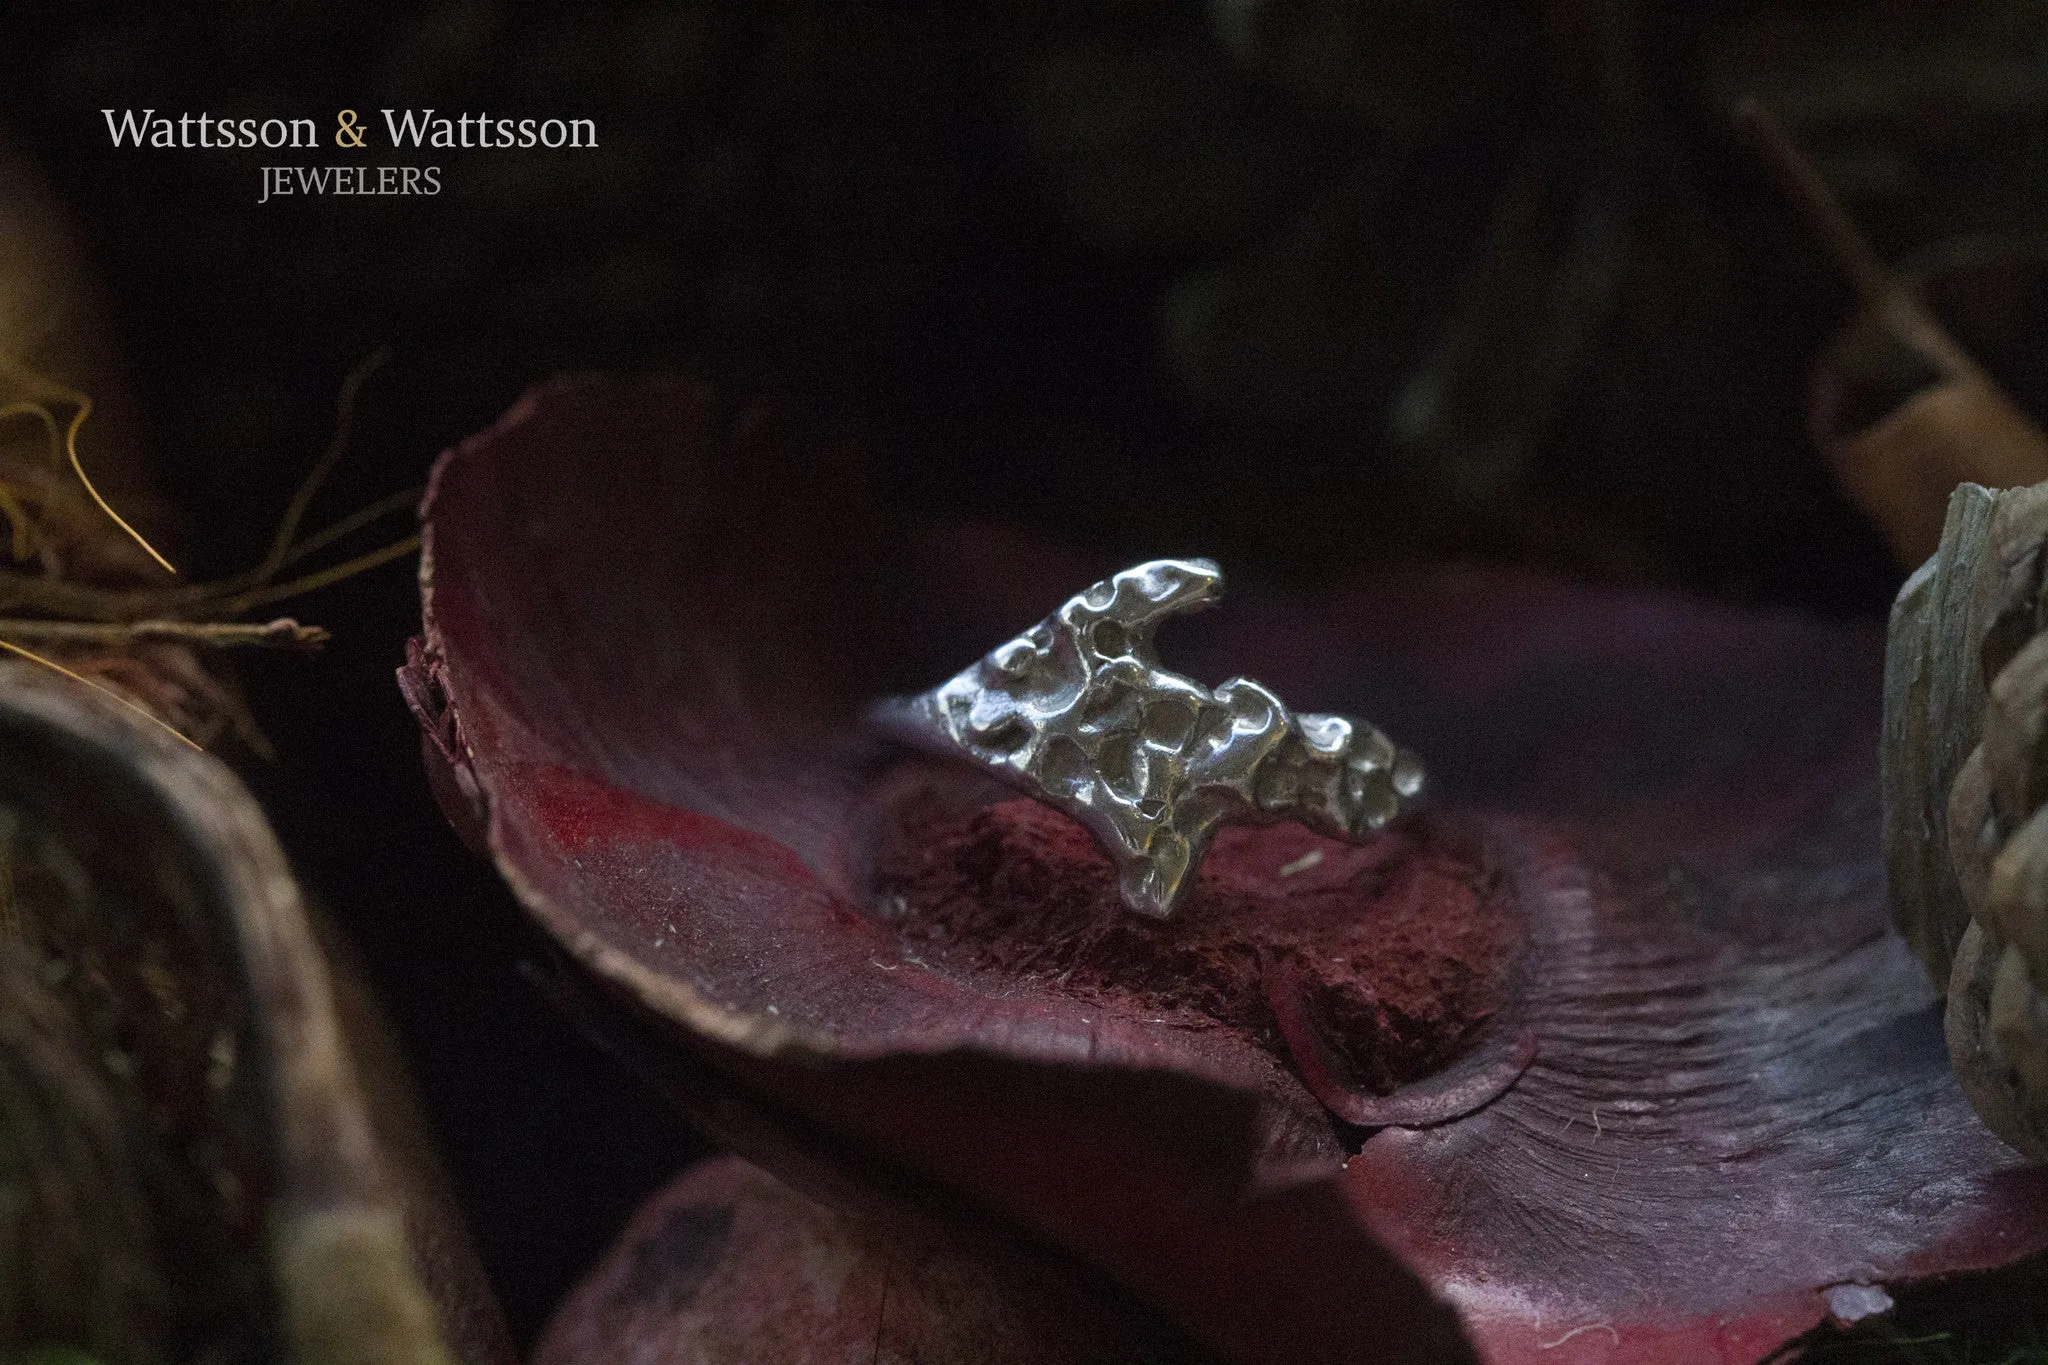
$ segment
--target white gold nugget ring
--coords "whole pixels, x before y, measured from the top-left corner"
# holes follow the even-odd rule
[[[1212,604],[1221,595],[1223,576],[1213,560],[1160,559],[1129,568],[1071,598],[1048,618],[932,691],[879,702],[868,719],[881,733],[924,750],[969,761],[1075,818],[1096,838],[1116,866],[1122,900],[1134,911],[1161,918],[1173,913],[1219,826],[1297,820],[1320,833],[1355,842],[1384,827],[1423,786],[1422,764],[1371,725],[1333,714],[1292,713],[1268,688],[1240,677],[1212,689],[1160,667],[1152,638],[1162,620]]]

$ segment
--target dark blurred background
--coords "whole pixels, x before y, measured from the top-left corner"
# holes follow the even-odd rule
[[[1532,561],[1562,572],[1844,615],[1882,611],[1899,572],[1834,486],[1805,433],[1809,368],[1855,302],[1730,128],[1732,101],[1753,92],[1774,108],[1889,258],[2027,250],[2048,221],[2048,24],[2037,5],[1517,3],[1512,0],[1044,0],[986,4],[515,3],[112,5],[13,5],[0,29],[0,113],[67,203],[112,296],[187,573],[211,578],[255,561],[297,479],[327,441],[342,375],[380,346],[393,357],[362,393],[353,445],[315,523],[422,480],[436,452],[494,419],[530,384],[562,369],[686,367],[742,393],[774,393],[859,436],[892,496],[917,514],[991,516],[1109,551],[1219,554],[1238,577],[1302,580],[1417,556]],[[300,869],[347,927],[401,1028],[482,1251],[523,1342],[643,1194],[702,1149],[633,1079],[551,1014],[517,969],[536,947],[494,873],[461,849],[430,800],[392,673],[419,618],[413,574],[394,566],[289,605],[337,636],[319,659],[245,658],[237,666],[280,760],[253,775]],[[597,121],[598,151],[162,151],[111,148],[101,108],[314,119],[328,141],[338,109],[423,108]],[[438,164],[438,197],[258,199],[261,164]]]

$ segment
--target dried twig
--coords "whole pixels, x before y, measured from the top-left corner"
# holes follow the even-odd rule
[[[329,638],[327,631],[285,617],[265,623],[240,623],[233,618],[275,602],[318,589],[413,552],[421,542],[417,534],[281,583],[276,578],[284,568],[411,504],[417,489],[390,495],[301,540],[298,529],[320,487],[347,449],[355,401],[364,382],[389,356],[380,349],[349,374],[338,397],[335,436],[291,499],[263,561],[248,571],[218,582],[112,590],[0,567],[0,611],[24,611],[47,615],[0,617],[0,650],[33,661],[102,693],[197,747],[192,739],[123,693],[27,648],[19,641],[115,649],[147,640],[168,640],[195,646],[316,649]],[[97,506],[167,570],[171,567],[93,488],[77,458],[76,436],[92,409],[92,399],[0,361],[0,368],[44,399],[74,406],[75,413],[63,431],[45,401],[0,406],[0,419],[28,415],[42,422]],[[25,559],[34,544],[36,528],[28,510],[6,485],[0,483],[0,510],[11,524],[14,558]],[[235,723],[260,753],[269,748],[244,715]]]
[[[0,638],[65,645],[70,644],[116,647],[147,639],[161,639],[212,647],[253,647],[317,649],[332,638],[324,627],[304,625],[289,617],[261,623],[203,622],[172,620],[146,620],[131,622],[92,622],[0,617]]]
[[[1946,379],[1991,384],[1983,369],[1953,338],[1909,284],[1881,258],[1811,162],[1795,146],[1781,125],[1760,102],[1751,96],[1736,106],[1735,118],[1790,201],[1804,214],[1819,240],[1855,288],[1866,306],[1895,338],[1923,356]]]
[[[1852,431],[1838,429],[1844,390],[1825,367],[1816,381],[1810,419],[1813,437],[1827,456],[1843,489],[1886,533],[1904,567],[1920,563],[1940,542],[1950,492],[1963,482],[1997,488],[2020,487],[2048,478],[2048,433],[2022,411],[1934,315],[1911,282],[1889,267],[1853,222],[1829,186],[1760,103],[1749,98],[1736,109],[1736,118],[1789,198],[1802,211],[1833,258],[1855,286],[1876,329],[1931,370],[1934,377],[1881,418]]]

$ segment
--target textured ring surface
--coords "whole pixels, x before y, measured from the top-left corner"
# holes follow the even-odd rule
[[[1217,828],[1228,823],[1263,824],[1292,818],[1326,835],[1357,841],[1386,825],[1423,786],[1422,765],[1372,726],[1339,715],[1293,712],[1259,683],[1237,677],[1213,689],[1160,667],[1152,636],[1163,619],[1214,603],[1223,588],[1221,570],[1207,559],[1163,559],[1129,568],[1071,598],[1047,618],[932,691],[878,703],[869,720],[882,732],[924,750],[966,759],[1072,816],[1093,834],[1115,864],[1124,904],[1144,914],[1167,917],[1182,898]]]

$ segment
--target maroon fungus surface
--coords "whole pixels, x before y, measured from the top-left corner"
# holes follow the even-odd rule
[[[1245,672],[1300,706],[1367,715],[1429,761],[1435,812],[1357,850],[1281,826],[1220,842],[1187,915],[1161,927],[1115,912],[1095,857],[1072,828],[965,769],[901,755],[864,736],[855,718],[873,696],[930,686],[1109,568],[995,531],[895,527],[862,493],[858,470],[685,383],[568,381],[545,388],[440,463],[427,506],[426,637],[404,675],[442,795],[598,991],[631,1001],[662,1041],[788,1119],[785,1140],[1008,1221],[1090,1261],[1231,1358],[1267,1361],[1456,1359],[1441,1300],[1489,1361],[1751,1361],[1881,1284],[2002,1264],[2048,1244],[2048,1186],[1979,1125],[1948,1071],[1932,998],[1884,911],[1875,766],[1881,632],[1489,571],[1390,574],[1310,601],[1245,592],[1161,642],[1173,666],[1208,682]]]
[[[1067,817],[1036,801],[1016,797],[957,812],[923,790],[896,805],[872,855],[877,901],[902,938],[928,963],[1045,986],[1078,1003],[1170,1019],[1183,1028],[1235,1028],[1287,1058],[1267,990],[1282,970],[1317,1018],[1330,1049],[1376,1094],[1440,1071],[1482,1031],[1494,1013],[1521,933],[1512,909],[1470,846],[1461,849],[1431,824],[1411,823],[1360,848],[1321,837],[1296,824],[1221,831],[1185,904],[1166,922],[1130,914],[1119,901],[1112,865],[1086,832]]]

